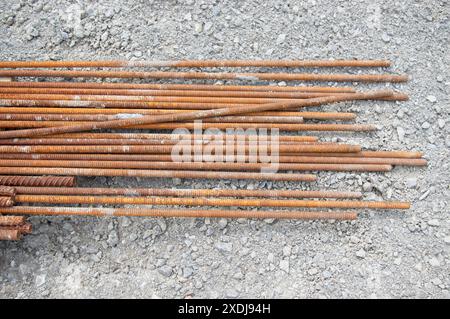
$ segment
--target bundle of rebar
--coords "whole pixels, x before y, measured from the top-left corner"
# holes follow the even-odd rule
[[[408,100],[407,94],[390,90],[356,91],[352,86],[310,86],[259,84],[266,81],[363,82],[406,82],[406,75],[366,73],[341,73],[350,68],[368,69],[389,67],[391,62],[384,60],[234,60],[128,61],[113,60],[109,61],[0,61],[0,136],[0,195],[0,239],[16,240],[31,230],[24,219],[10,215],[60,215],[267,218],[352,220],[358,216],[352,209],[408,209],[409,202],[373,202],[361,200],[363,194],[348,191],[255,190],[208,189],[98,188],[74,187],[75,176],[88,176],[199,179],[244,179],[266,181],[314,182],[318,177],[312,173],[319,171],[386,172],[399,165],[423,166],[427,163],[420,152],[367,150],[359,145],[322,141],[316,136],[283,134],[260,139],[259,132],[358,132],[362,134],[378,129],[375,125],[364,123],[347,123],[358,118],[356,113],[310,110],[315,107],[342,102],[378,100],[389,102]],[[74,78],[230,80],[239,84],[171,83],[81,82]],[[272,72],[224,72],[222,68],[244,68],[339,69],[338,73]],[[174,160],[174,150],[183,150],[182,160]],[[203,68],[221,68],[220,72],[205,72]],[[71,82],[55,81],[55,78],[72,78]],[[134,71],[128,68],[148,68],[157,70]],[[184,68],[175,72],[159,68]],[[17,224],[7,224],[9,220],[16,220]]]

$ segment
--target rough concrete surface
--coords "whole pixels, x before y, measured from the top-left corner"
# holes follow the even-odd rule
[[[344,103],[323,107],[328,110],[349,110],[359,112],[358,123],[376,123],[381,130],[370,134],[320,134],[324,139],[360,143],[366,148],[418,150],[424,151],[429,162],[428,168],[398,167],[387,173],[320,173],[318,183],[265,183],[242,181],[209,181],[82,178],[79,184],[83,186],[140,186],[209,188],[216,187],[248,188],[335,189],[365,191],[365,199],[407,200],[413,203],[409,211],[364,211],[355,222],[327,222],[189,219],[32,217],[34,232],[19,242],[0,242],[0,298],[110,297],[179,298],[225,297],[288,298],[397,298],[450,298],[449,244],[450,130],[449,114],[450,58],[449,53],[450,1],[331,1],[327,0],[215,1],[174,0],[136,1],[127,0],[89,1],[44,0],[12,1],[0,0],[0,60],[121,58],[144,60],[224,58],[275,58],[279,59],[338,58],[385,58],[393,61],[393,68],[384,71],[410,75],[411,80],[402,86],[355,84],[360,89],[388,86],[401,89],[411,95],[408,102],[366,102]]]

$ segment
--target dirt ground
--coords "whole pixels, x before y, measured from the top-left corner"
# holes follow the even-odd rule
[[[240,58],[282,59],[383,58],[393,61],[393,68],[373,72],[407,73],[412,80],[402,85],[377,85],[355,84],[359,90],[387,86],[403,90],[411,96],[408,102],[366,102],[342,103],[321,108],[328,110],[345,110],[358,112],[358,123],[376,123],[381,130],[368,134],[317,134],[325,141],[338,135],[340,141],[359,143],[367,149],[398,149],[423,151],[430,164],[426,168],[398,167],[387,173],[320,173],[318,183],[181,180],[159,180],[115,178],[80,178],[79,186],[208,188],[263,189],[334,189],[364,191],[365,199],[411,201],[412,209],[405,211],[361,211],[359,220],[351,222],[186,219],[39,217],[30,218],[35,231],[20,242],[0,242],[0,298],[93,298],[97,297],[126,298],[218,298],[449,298],[450,275],[449,260],[450,234],[449,227],[450,177],[449,168],[450,130],[449,114],[450,58],[450,1],[332,1],[328,0],[216,1],[173,0],[137,1],[126,0],[92,1],[41,0],[15,1],[0,0],[0,60],[63,59],[126,59],[149,60]]]

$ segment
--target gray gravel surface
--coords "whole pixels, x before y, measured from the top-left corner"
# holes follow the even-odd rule
[[[193,298],[209,297],[340,298],[356,297],[450,298],[449,244],[450,131],[449,112],[450,59],[449,55],[450,1],[333,1],[327,0],[287,1],[133,1],[129,0],[87,1],[44,0],[14,1],[0,0],[0,59],[88,59],[111,58],[137,59],[226,58],[385,58],[394,61],[392,71],[411,75],[410,83],[395,86],[410,94],[411,100],[402,103],[376,102],[345,103],[324,107],[328,110],[348,110],[360,112],[359,122],[376,123],[381,130],[372,134],[338,134],[338,140],[360,143],[367,148],[423,150],[429,160],[429,168],[412,168],[398,167],[386,174],[321,173],[319,182],[309,185],[298,183],[259,183],[243,181],[201,181],[80,178],[81,186],[139,186],[212,188],[217,187],[248,188],[335,189],[364,191],[366,199],[407,200],[412,202],[412,209],[401,212],[362,211],[361,218],[353,222],[320,222],[252,220],[38,217],[31,218],[35,231],[21,242],[0,242],[0,298],[100,297]],[[334,134],[320,134],[325,139],[333,140]],[[378,86],[355,84],[360,89]]]

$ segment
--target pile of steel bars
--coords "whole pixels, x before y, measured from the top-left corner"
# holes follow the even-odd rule
[[[75,176],[88,176],[202,179],[246,179],[267,181],[314,182],[318,171],[386,172],[397,166],[424,166],[428,164],[420,152],[367,150],[359,145],[322,141],[317,136],[285,134],[289,132],[369,132],[378,129],[374,124],[354,123],[358,115],[351,112],[321,111],[312,108],[342,102],[379,100],[392,103],[408,100],[407,94],[387,89],[358,91],[352,86],[302,86],[260,82],[273,81],[356,82],[404,82],[408,79],[405,75],[373,73],[379,68],[389,67],[391,63],[385,60],[202,60],[168,61],[0,61],[0,197],[0,239],[17,239],[31,230],[25,220],[13,215],[64,215],[265,218],[314,219],[356,219],[355,209],[408,209],[410,203],[364,201],[362,193],[341,191],[194,189],[140,189],[75,187]],[[88,78],[215,80],[232,80],[232,84],[95,82]],[[262,141],[258,132],[282,132],[276,138],[276,150],[270,134]],[[266,68],[290,68],[290,72],[267,72]],[[245,72],[224,72],[222,68],[246,68]],[[174,150],[183,151],[183,161],[174,160]],[[340,71],[332,73],[316,72],[322,68]],[[276,164],[276,170],[266,171],[269,164]],[[258,72],[246,72],[250,68],[265,68]],[[296,72],[301,67],[315,72]],[[221,68],[219,72],[204,71],[211,68]],[[170,68],[189,69],[174,72]],[[154,69],[136,71],[129,68]],[[69,77],[71,81],[54,81]],[[12,225],[8,220],[22,221]],[[267,162],[267,156],[276,162]],[[255,134],[242,134],[249,131]]]

